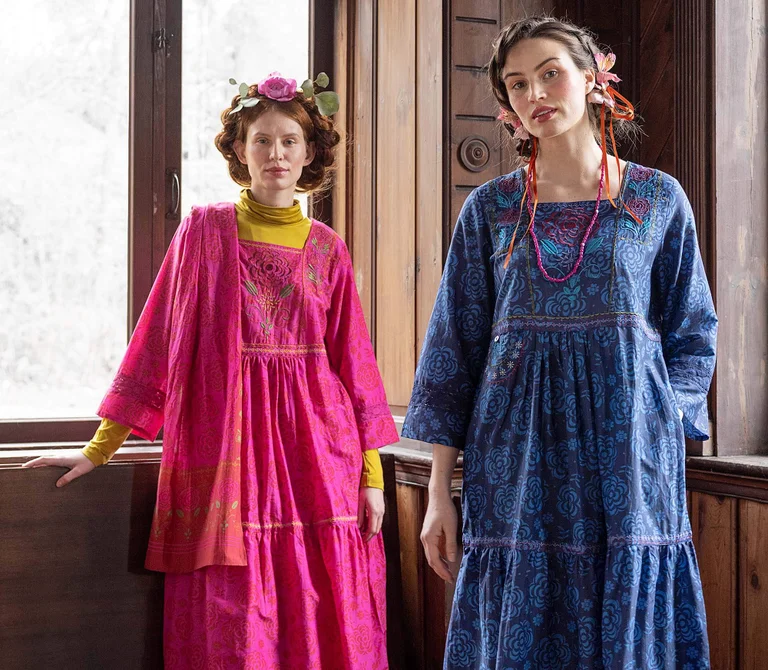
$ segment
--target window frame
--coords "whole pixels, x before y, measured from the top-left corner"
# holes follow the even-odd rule
[[[129,141],[127,329],[126,343],[136,325],[171,240],[181,220],[181,149],[182,0],[130,0],[129,91]],[[60,418],[0,419],[0,449],[19,451],[45,445],[45,449],[70,447],[90,441],[101,419],[74,416]],[[310,69],[332,73],[335,38],[334,23],[339,0],[334,0],[332,7],[309,0],[309,31]],[[310,215],[330,221],[332,210],[332,193],[310,199]],[[131,436],[130,443],[146,445],[150,443]]]

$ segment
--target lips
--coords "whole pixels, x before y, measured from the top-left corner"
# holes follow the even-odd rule
[[[273,169],[268,169],[267,172],[274,175],[279,176],[287,173],[289,169],[283,168],[271,168]]]
[[[535,122],[539,123],[543,123],[551,119],[557,110],[551,107],[539,107],[534,110],[532,117]]]

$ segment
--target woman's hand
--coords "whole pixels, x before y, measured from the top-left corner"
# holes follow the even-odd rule
[[[385,510],[384,493],[382,489],[367,487],[361,487],[359,495],[357,524],[362,534],[367,535],[366,542],[370,540],[381,531],[382,524]]]
[[[427,561],[431,568],[446,582],[455,583],[458,572],[459,559],[457,543],[458,515],[449,493],[436,496],[430,495],[420,538],[424,548]]]
[[[52,466],[59,467],[64,467],[70,469],[56,483],[57,488],[64,486],[73,480],[93,470],[95,466],[80,450],[66,450],[51,456],[39,457],[27,462],[22,465],[23,468],[36,468]]]

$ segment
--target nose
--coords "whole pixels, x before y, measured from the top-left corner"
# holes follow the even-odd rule
[[[544,88],[539,83],[533,82],[529,85],[528,100],[530,103],[534,103],[540,100],[544,97]]]
[[[283,148],[281,142],[273,142],[270,153],[270,160],[277,161],[283,158]]]

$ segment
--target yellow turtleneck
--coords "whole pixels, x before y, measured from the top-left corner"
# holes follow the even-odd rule
[[[292,206],[287,208],[271,207],[260,204],[252,198],[249,189],[242,189],[239,201],[235,203],[239,239],[247,241],[256,241],[301,249],[305,244],[311,228],[311,222],[302,212],[299,202],[295,200]],[[107,419],[103,419],[94,436],[82,451],[96,466],[106,464],[129,436],[131,428]],[[361,486],[384,489],[383,472],[378,450],[372,449],[363,452],[363,468]]]

